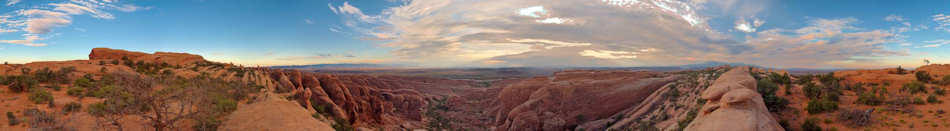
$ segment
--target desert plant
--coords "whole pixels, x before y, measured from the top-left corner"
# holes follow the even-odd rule
[[[936,95],[932,94],[930,95],[928,95],[927,98],[927,102],[930,103],[934,104],[937,103],[942,103],[942,101],[937,98]]]
[[[852,127],[864,127],[872,124],[872,120],[871,117],[874,110],[875,109],[869,109],[865,110],[853,110],[843,111],[838,114],[838,119],[843,121],[848,125]]]
[[[822,87],[819,86],[813,83],[806,83],[802,88],[802,92],[804,92],[804,95],[812,99],[819,99],[820,96],[822,92],[821,91]]]
[[[819,119],[815,118],[809,118],[805,120],[805,121],[801,126],[802,130],[805,131],[821,131],[822,129],[823,128],[818,125]]]
[[[928,72],[924,71],[916,71],[915,75],[918,81],[919,81],[923,82],[928,83],[933,79]]]
[[[80,111],[82,107],[82,105],[80,103],[76,102],[72,102],[65,104],[63,110],[65,112],[73,112]]]
[[[857,100],[856,99],[856,103],[874,106],[882,104],[885,101],[883,97],[872,91],[865,91],[867,92],[860,93]]]
[[[52,103],[53,97],[51,93],[41,88],[35,88],[31,90],[29,95],[28,98],[31,101],[37,104],[46,103]]]
[[[81,77],[73,81],[73,85],[77,87],[80,87],[87,88],[95,86],[95,83],[90,79],[83,77]]]
[[[13,112],[6,112],[6,115],[8,120],[8,124],[11,126],[18,125],[20,123],[19,119],[17,119]]]
[[[934,91],[932,92],[937,95],[942,96],[946,95],[946,89],[945,89],[942,87],[941,87],[936,86],[932,87]]]
[[[28,76],[14,76],[9,78],[8,78],[10,82],[9,81],[10,84],[8,88],[12,91],[17,93],[27,91],[33,88],[40,82],[32,78],[34,77]]]
[[[777,112],[783,110],[789,103],[789,101],[781,97],[775,95],[778,89],[777,85],[768,80],[762,79],[757,82],[757,92],[760,93],[769,111],[773,112]]]
[[[896,68],[896,73],[899,74],[906,74],[906,70],[904,69],[900,66]]]
[[[84,89],[77,87],[72,87],[67,90],[67,95],[72,96],[78,97],[82,97],[83,95]]]
[[[916,81],[915,81],[903,85],[901,89],[899,90],[902,92],[908,92],[912,94],[921,93],[927,93],[926,87],[925,87],[924,83]]]
[[[914,97],[912,103],[915,104],[922,105],[927,103],[925,102],[924,99],[918,97]]]
[[[821,99],[823,100],[812,100],[807,103],[806,110],[810,114],[816,114],[826,112],[830,112],[838,109],[838,103],[834,101],[827,100]]]

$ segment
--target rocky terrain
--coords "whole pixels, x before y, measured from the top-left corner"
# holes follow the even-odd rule
[[[662,72],[642,70],[610,69],[557,71],[550,74],[531,72],[536,75],[507,74],[498,70],[464,70],[469,76],[457,77],[443,71],[432,76],[422,74],[404,75],[397,73],[332,73],[297,70],[245,67],[208,61],[197,55],[163,52],[147,53],[101,48],[95,48],[86,60],[60,61],[0,65],[0,111],[8,115],[0,119],[0,128],[11,130],[37,129],[116,130],[268,130],[290,129],[311,130],[511,130],[717,130],[721,129],[742,130],[937,130],[950,128],[945,115],[945,89],[950,83],[950,65],[927,65],[913,70],[898,68],[871,70],[850,70],[821,74],[790,75],[780,70],[722,66],[707,69]],[[472,78],[478,76],[490,76],[484,79]]]

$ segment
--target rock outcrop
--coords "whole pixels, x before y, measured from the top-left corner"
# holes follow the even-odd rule
[[[184,53],[158,52],[151,54],[122,50],[103,48],[94,48],[89,55],[89,60],[117,60],[128,59],[134,61],[140,61],[158,63],[167,63],[172,65],[176,65],[191,64],[197,62],[204,62],[205,60],[202,56]]]
[[[685,129],[688,131],[724,130],[747,131],[755,131],[759,130],[770,131],[785,131],[771,115],[768,111],[760,95],[756,91],[756,82],[749,72],[748,67],[737,67],[725,73],[720,77],[707,89],[701,95],[702,98],[708,100],[708,103],[701,107],[697,116]]]
[[[551,77],[538,77],[521,81],[510,85],[501,90],[496,100],[494,109],[496,130],[572,130],[579,125],[586,122],[606,118],[631,106],[635,106],[642,101],[655,90],[676,79],[676,77],[665,73],[638,71],[566,71],[557,73]]]
[[[305,131],[330,131],[334,130],[328,123],[317,120],[309,115],[310,113],[293,102],[284,100],[273,95],[268,95],[261,99],[261,101],[246,105],[244,105],[234,112],[230,114],[220,127],[224,131],[231,131],[252,130],[256,131],[279,130],[287,130],[289,129]]]

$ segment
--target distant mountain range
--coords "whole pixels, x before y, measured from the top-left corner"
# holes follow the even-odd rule
[[[271,66],[271,68],[282,69],[326,69],[347,68],[374,68],[395,67],[401,67],[396,65],[376,64],[353,63],[352,63],[342,63],[338,64],[323,64],[301,65],[295,65],[275,66]]]

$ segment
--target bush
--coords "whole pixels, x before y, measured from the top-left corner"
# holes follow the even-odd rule
[[[56,91],[60,91],[62,87],[58,85],[54,85],[56,84],[52,85],[46,86],[46,88],[52,89]]]
[[[789,105],[789,101],[785,99],[775,95],[778,89],[779,89],[777,85],[768,80],[762,79],[757,82],[757,92],[761,94],[765,104],[770,112],[778,112],[784,109],[788,103]]]
[[[856,101],[856,103],[874,106],[882,104],[885,100],[883,96],[881,96],[876,93],[872,91],[866,91],[864,92],[859,94],[858,98]]]
[[[86,88],[94,87],[95,84],[91,81],[93,80],[83,77],[82,77],[75,80],[74,79],[73,85],[77,87],[81,87]]]
[[[926,104],[926,102],[922,99],[918,97],[914,97],[913,101],[911,102],[914,104],[923,105],[921,104]]]
[[[237,102],[233,100],[229,99],[225,97],[216,97],[213,102],[214,106],[214,110],[217,112],[230,112],[236,110],[237,106]]]
[[[805,109],[807,110],[809,114],[816,114],[826,112],[830,112],[838,109],[838,103],[833,101],[827,100],[812,100],[807,103],[808,104]]]
[[[823,88],[819,86],[814,84],[815,83],[807,83],[802,89],[802,90],[804,93],[804,95],[812,99],[819,99],[819,98],[821,94],[821,88]]]
[[[923,93],[927,93],[924,83],[919,82],[917,81],[913,81],[915,82],[908,83],[903,85],[903,86],[900,90],[901,92],[905,92],[906,91],[912,93],[910,94]]]
[[[67,95],[77,97],[82,97],[85,90],[81,88],[77,87],[72,87],[67,90]]]
[[[900,66],[896,69],[898,71],[895,73],[900,74],[906,74],[906,70],[904,69]]]
[[[805,120],[805,121],[801,126],[802,130],[805,131],[821,131],[822,129],[818,124],[819,119],[815,118],[809,118]]]
[[[7,119],[9,120],[8,123],[11,126],[18,125],[20,123],[19,119],[17,119],[13,112],[6,112]]]
[[[43,89],[39,88],[34,88],[34,89],[30,91],[30,93],[28,97],[29,100],[37,104],[52,102],[53,98],[52,94],[49,92]]]
[[[76,112],[81,110],[82,106],[80,103],[75,102],[71,102],[66,104],[65,105],[63,109],[64,112]]]
[[[355,131],[355,128],[347,121],[341,118],[334,118],[334,122],[331,126],[337,131]]]
[[[942,101],[937,98],[936,95],[930,94],[932,95],[928,95],[927,100],[928,103],[932,103],[933,104],[938,103],[942,103]]]
[[[844,111],[838,114],[838,118],[839,120],[843,120],[846,124],[852,127],[863,127],[871,125],[872,121],[871,116],[874,109],[863,110],[854,110]]]
[[[17,93],[27,91],[35,87],[40,82],[29,76],[14,76],[7,79],[11,79],[9,80],[8,80],[10,84],[8,88],[12,91]]]
[[[924,82],[927,83],[931,81],[932,79],[932,77],[925,71],[917,71],[915,74],[916,77],[918,81]]]

